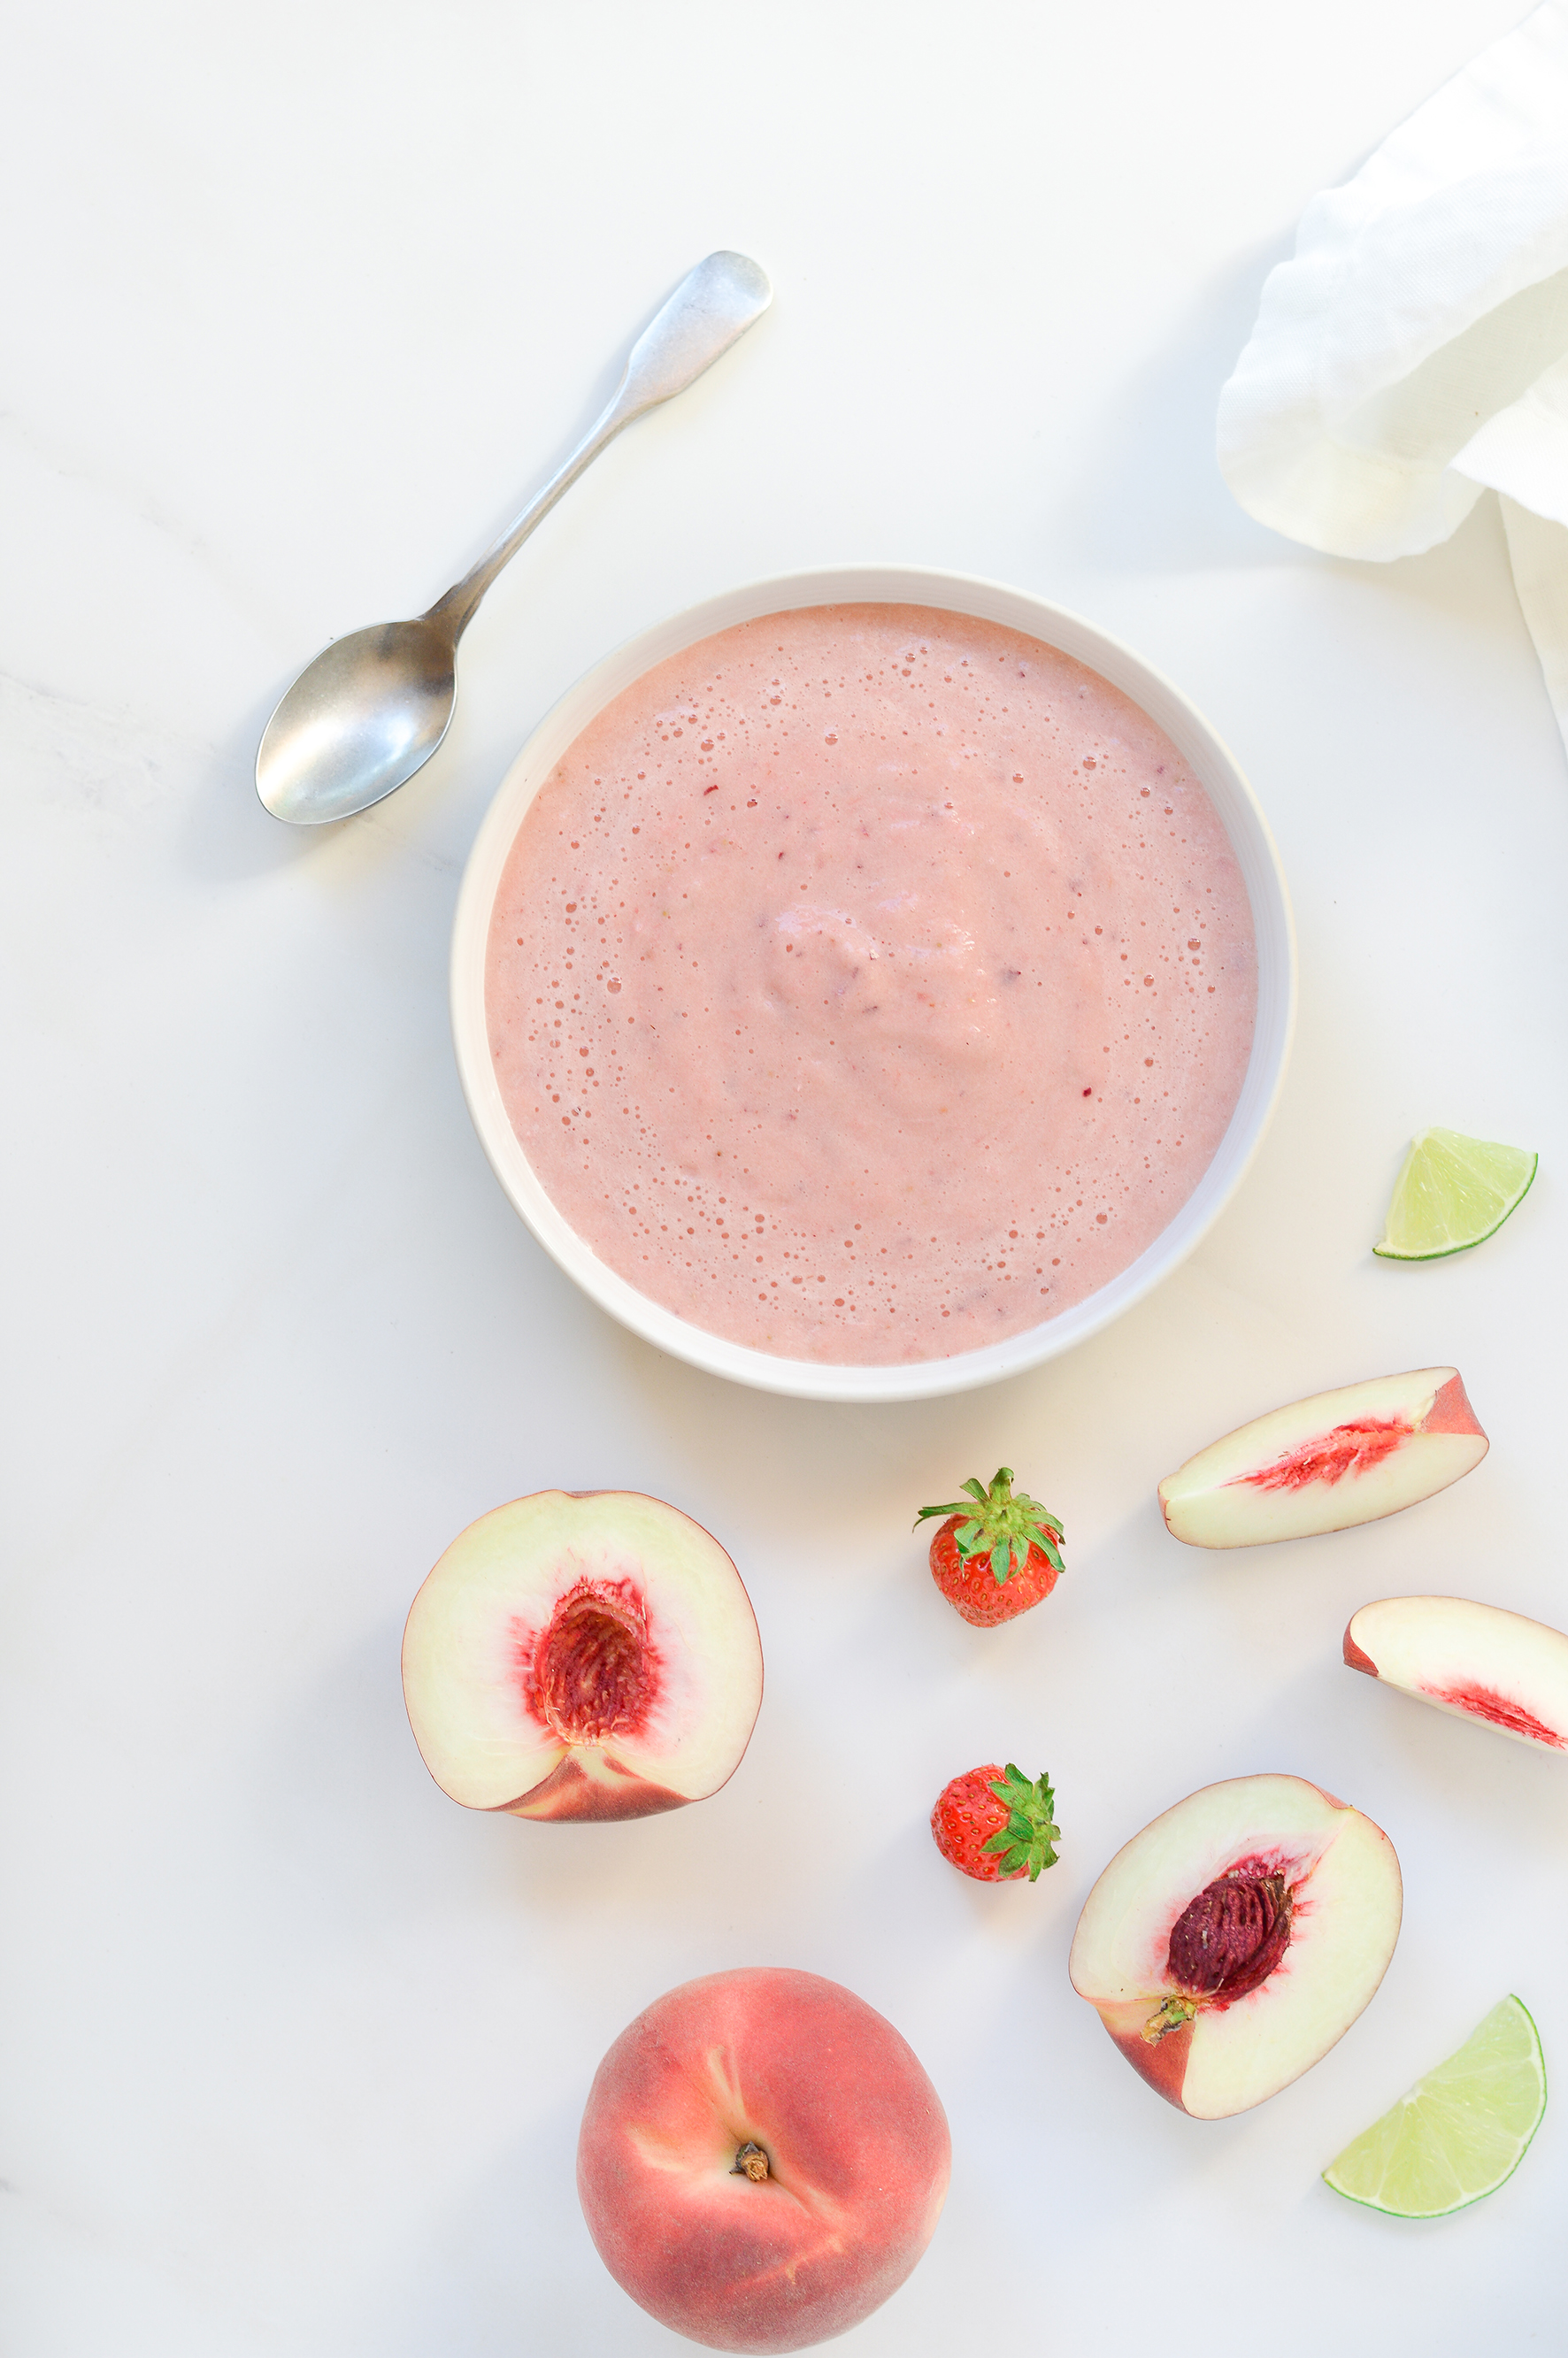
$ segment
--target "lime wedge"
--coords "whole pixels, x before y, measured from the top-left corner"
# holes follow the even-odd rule
[[[1494,2007],[1459,2050],[1417,2083],[1390,2110],[1337,2156],[1322,2175],[1331,2189],[1360,2203],[1402,2218],[1434,2218],[1463,2208],[1496,2190],[1516,2169],[1543,2115],[1547,2095],[1543,2061],[1535,2024],[1517,1996],[1509,1996]]]
[[[1382,1238],[1372,1249],[1379,1256],[1407,1260],[1444,1257],[1474,1246],[1494,1233],[1527,1193],[1537,1172],[1537,1154],[1502,1144],[1476,1140],[1449,1130],[1433,1128],[1416,1136],[1395,1184]]]

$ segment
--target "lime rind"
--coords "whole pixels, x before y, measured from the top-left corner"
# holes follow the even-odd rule
[[[1546,2079],[1539,2036],[1529,2010],[1512,1995],[1498,2004],[1458,2050],[1410,2090],[1390,2111],[1342,2151],[1322,2174],[1326,2184],[1347,2199],[1393,2216],[1427,2219],[1448,2215],[1497,2190],[1516,2170],[1545,2112]]]
[[[1380,1257],[1411,1260],[1443,1258],[1471,1248],[1494,1234],[1526,1195],[1537,1173],[1537,1154],[1497,1142],[1476,1140],[1447,1129],[1433,1128],[1415,1137],[1396,1181],[1382,1237],[1372,1249]]]

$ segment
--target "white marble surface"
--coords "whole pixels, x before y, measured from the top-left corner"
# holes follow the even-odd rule
[[[1321,0],[1311,19],[1228,0],[752,7],[280,0],[269,10],[86,0],[13,20],[5,69],[3,653],[9,1395],[0,1805],[5,1836],[0,2336],[11,2358],[417,2358],[679,2348],[600,2268],[571,2183],[576,2116],[599,2053],[651,1995],[726,1963],[793,1962],[845,1980],[899,2023],[938,2082],[956,2134],[950,2206],[917,2277],[850,2341],[863,2353],[1464,2350],[1554,2343],[1568,2158],[1558,2112],[1505,2192],[1446,2225],[1406,2228],[1336,2201],[1317,2169],[1511,1987],[1538,2010],[1557,2072],[1568,1771],[1346,1674],[1338,1634],[1368,1596],[1433,1587],[1568,1622],[1560,1531],[1568,777],[1488,503],[1445,549],[1381,569],[1312,557],[1238,514],[1212,461],[1213,404],[1302,205],[1523,7],[1509,0]],[[1181,684],[1238,752],[1277,827],[1302,933],[1303,1018],[1283,1104],[1251,1180],[1196,1260],[1114,1330],[1039,1374],[949,1403],[851,1412],[742,1393],[659,1357],[579,1299],[508,1211],[474,1141],[453,1076],[442,987],[457,876],[504,763],[560,689],[622,635],[741,578],[869,557],[948,566],[1038,590],[1123,636]],[[695,1511],[740,1559],[762,1625],[770,1692],[742,1771],[703,1807],[621,1828],[537,1828],[463,1814],[429,1784],[403,1720],[396,1642],[414,1588],[461,1524],[508,1496],[547,1485],[643,1487]],[[1258,1767],[1306,1771],[1386,1825],[1406,1867],[1407,1927],[1382,1994],[1328,2060],[1260,2111],[1207,2127],[1164,2108],[1123,2066],[1064,1975],[1080,1900],[1118,1843],[1188,1789]],[[382,811],[311,838],[265,818],[248,779],[258,727],[288,676],[328,635],[427,603],[548,470],[603,393],[626,339],[691,262],[720,243],[756,253],[776,279],[775,311],[697,391],[626,435],[537,534],[469,633],[458,722],[438,760]],[[1444,1358],[1460,1365],[1494,1444],[1485,1466],[1442,1500],[1359,1533],[1211,1561],[1163,1535],[1152,1487],[1190,1449],[1257,1410],[1338,1380]],[[1005,1459],[1065,1518],[1071,1571],[1054,1600],[1009,1632],[970,1632],[933,1592],[912,1510]],[[1535,1193],[1492,1244],[1456,1263],[1404,1271],[1368,1253],[1404,1140],[1429,1120],[1540,1146]],[[991,1756],[1051,1766],[1067,1844],[1038,1890],[971,1887],[936,1856],[924,1821],[946,1776]]]

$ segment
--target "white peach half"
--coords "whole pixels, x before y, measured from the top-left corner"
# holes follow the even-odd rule
[[[849,2331],[903,2284],[926,2248],[943,2205],[950,2169],[950,2137],[940,2098],[910,2047],[884,2017],[842,1985],[797,1969],[746,1968],[703,1976],[659,1997],[614,2041],[593,2077],[578,2147],[578,2185],[585,2218],[600,2258],[626,2292],[665,2325],[696,2342],[733,2353],[786,2353]]]
[[[468,1527],[440,1558],[415,1598],[404,1634],[403,1682],[410,1725],[427,1768],[443,1790],[467,1807],[541,1819],[615,1819],[653,1814],[711,1794],[728,1779],[744,1753],[761,1703],[763,1661],[753,1612],[734,1563],[707,1531],[676,1508],[638,1493],[545,1491],[497,1509]]]
[[[1500,1607],[1449,1597],[1412,1596],[1380,1600],[1358,1609],[1346,1629],[1343,1650],[1346,1663],[1441,1710],[1480,1723],[1536,1748],[1568,1751],[1568,1637],[1549,1626]]]
[[[1221,2118],[1257,2104],[1294,2080],[1336,2044],[1374,1995],[1392,1954],[1400,1923],[1403,1888],[1393,1847],[1373,1822],[1314,1784],[1295,1776],[1263,1773],[1203,1788],[1157,1818],[1118,1853],[1090,1892],[1076,1932],[1068,1966],[1074,1987],[1098,2009],[1110,2036],[1135,2070],[1171,2103],[1196,2118]]]
[[[1267,1413],[1207,1446],[1158,1486],[1166,1527],[1185,1543],[1213,1548],[1249,1545],[1325,1532],[1385,1517],[1438,1492],[1474,1468],[1489,1447],[1455,1368],[1433,1368],[1376,1379],[1313,1396]]]

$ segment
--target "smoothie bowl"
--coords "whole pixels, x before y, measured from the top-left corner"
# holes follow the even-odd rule
[[[853,567],[752,584],[672,618],[614,652],[563,697],[512,765],[479,833],[460,894],[452,957],[452,1021],[461,1082],[481,1141],[505,1192],[545,1248],[597,1303],[658,1347],[711,1371],[773,1391],[846,1401],[926,1398],[992,1381],[1066,1350],[1141,1298],[1197,1244],[1245,1174],[1277,1096],[1292,1027],[1296,968],[1288,900],[1268,827],[1228,753],[1178,692],[1113,639],[1044,601],[1000,586],[914,568]]]

